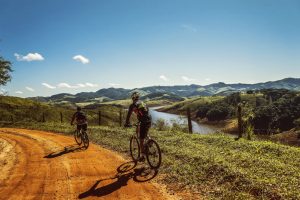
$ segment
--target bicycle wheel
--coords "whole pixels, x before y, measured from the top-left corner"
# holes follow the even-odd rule
[[[161,164],[161,160],[162,160],[160,148],[157,142],[152,139],[150,139],[145,146],[146,146],[146,157],[149,164],[151,168],[159,168],[159,167]]]
[[[82,141],[85,148],[86,150],[89,146],[89,139],[86,131],[83,131],[81,135],[82,137]]]
[[[75,140],[78,145],[81,145],[82,142],[81,135],[80,131],[76,130],[75,129],[74,136]]]
[[[132,136],[130,140],[130,153],[133,160],[133,161],[137,161],[139,159],[140,153],[140,149],[138,140],[136,136]]]

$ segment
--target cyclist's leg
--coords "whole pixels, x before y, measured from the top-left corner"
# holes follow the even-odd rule
[[[80,131],[81,127],[81,126],[77,124],[77,131]]]
[[[82,124],[82,130],[86,132],[87,130],[87,124]]]
[[[141,153],[144,154],[144,140],[147,136],[149,130],[151,126],[151,122],[142,122],[140,125],[140,145]]]

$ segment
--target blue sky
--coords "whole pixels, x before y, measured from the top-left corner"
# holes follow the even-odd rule
[[[237,83],[237,82],[250,83],[261,82],[289,77],[300,78],[300,0],[294,0],[112,0],[0,0],[0,55],[13,62],[13,80],[0,90],[8,91],[9,95],[25,97],[32,96],[47,96],[61,92],[76,93],[84,91],[95,91],[101,88],[114,87],[132,88],[155,85],[177,85],[196,84],[205,85],[216,82]]]

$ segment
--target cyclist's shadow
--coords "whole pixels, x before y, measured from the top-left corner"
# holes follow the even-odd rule
[[[79,195],[78,198],[81,199],[91,196],[95,196],[99,197],[104,196],[110,194],[124,186],[126,186],[128,181],[132,178],[135,182],[144,182],[148,181],[152,179],[157,175],[158,171],[159,170],[154,170],[148,167],[144,167],[144,166],[136,168],[137,165],[138,164],[132,161],[123,164],[117,168],[118,173],[115,177],[99,180],[87,191]],[[116,179],[116,181],[104,186],[97,188],[99,184],[102,181],[106,180],[110,180],[111,178],[111,180]]]
[[[53,158],[61,156],[68,153],[80,151],[85,150],[85,148],[83,147],[81,147],[77,145],[71,145],[64,147],[64,148],[54,152],[52,152],[49,154],[43,157],[46,158]]]

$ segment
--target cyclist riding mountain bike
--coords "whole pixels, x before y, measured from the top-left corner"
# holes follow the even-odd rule
[[[73,124],[76,119],[77,129],[79,132],[81,129],[85,131],[87,130],[87,120],[86,115],[82,112],[80,107],[77,107],[77,112],[74,113],[71,121],[71,125],[73,125]]]
[[[151,115],[149,114],[149,110],[145,103],[140,100],[139,99],[139,94],[138,92],[134,92],[131,96],[133,102],[129,107],[129,108],[126,120],[125,127],[129,127],[130,125],[130,118],[133,111],[137,116],[137,118],[140,124],[140,147],[142,155],[144,154],[144,147],[143,149],[144,144],[144,140],[146,137],[151,126]],[[143,157],[143,155],[141,158],[142,161]]]

